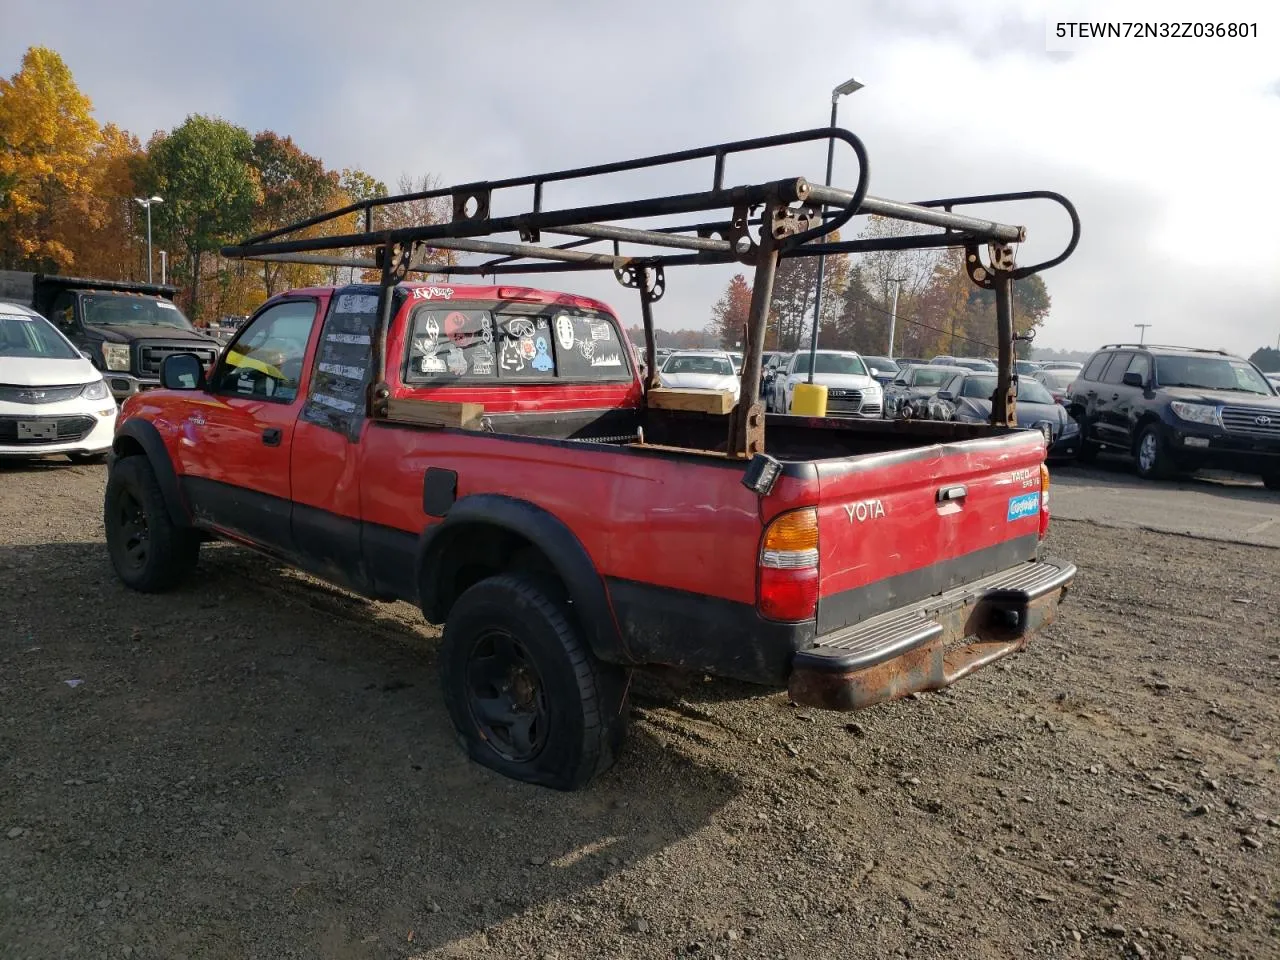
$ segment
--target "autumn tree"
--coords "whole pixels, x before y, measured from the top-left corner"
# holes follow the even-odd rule
[[[199,286],[204,255],[239,237],[251,227],[261,194],[250,160],[255,145],[246,130],[221,119],[194,114],[169,134],[154,138],[149,149],[151,187],[165,199],[153,212],[156,236],[182,244],[187,260],[186,268],[192,317],[200,315]]]
[[[56,235],[60,206],[70,197],[86,189],[85,168],[89,164],[98,135],[98,126],[91,115],[91,102],[77,87],[69,69],[58,53],[42,46],[27,49],[20,70],[8,79],[0,79],[0,262],[11,268],[55,269],[72,265],[74,254]]]
[[[787,257],[778,264],[764,349],[795,350],[811,328],[816,289],[819,257]],[[849,278],[849,258],[844,253],[825,257],[820,326],[832,323],[839,316],[841,299]],[[823,242],[839,242],[839,232],[835,230]]]
[[[863,254],[860,261],[867,286],[879,302],[887,306],[893,303],[894,286],[898,285],[898,306],[892,355],[921,356],[927,335],[922,328],[912,322],[919,319],[916,315],[919,298],[931,281],[939,256],[937,250],[927,249],[873,251]],[[879,239],[927,233],[929,229],[916,224],[880,216],[871,216],[859,237],[863,239]]]
[[[746,327],[749,316],[752,293],[752,288],[742,273],[734,275],[727,286],[723,295],[713,308],[709,331],[722,348],[732,350],[739,344],[746,344]]]
[[[341,194],[338,173],[325,170],[323,161],[300,150],[290,137],[282,137],[271,131],[262,131],[254,137],[250,163],[257,175],[262,198],[254,217],[254,229],[264,231],[298,222],[336,208]],[[278,288],[304,286],[322,282],[327,269],[311,265],[262,262],[262,275],[266,298],[274,295]],[[301,232],[296,237],[332,232],[333,224]],[[346,224],[340,232],[347,232],[352,224]]]
[[[870,355],[882,355],[887,348],[889,312],[868,286],[865,269],[860,265],[850,269],[847,286],[840,299],[836,315],[825,321],[820,331],[820,344],[826,348],[854,350]]]
[[[64,209],[56,220],[55,237],[70,251],[76,272],[83,275],[111,279],[146,279],[138,210],[133,199],[137,194],[137,182],[145,163],[145,154],[137,137],[108,123],[101,131],[96,145],[83,171],[83,188],[69,197]]]

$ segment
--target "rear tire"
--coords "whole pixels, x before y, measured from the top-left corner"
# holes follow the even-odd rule
[[[1163,437],[1159,423],[1148,423],[1140,433],[1135,448],[1135,463],[1139,476],[1147,480],[1167,480],[1175,471],[1175,465]]]
[[[1081,417],[1076,417],[1075,420],[1079,427],[1080,435],[1080,443],[1077,454],[1077,460],[1082,463],[1092,463],[1097,459],[1101,446],[1095,441],[1088,439],[1087,432],[1087,422]]]
[[[599,660],[586,645],[564,602],[553,599],[554,593],[524,575],[503,574],[480,581],[462,593],[447,617],[440,656],[444,698],[461,744],[473,761],[513,779],[566,791],[580,789],[613,764],[625,734],[628,671]]]
[[[1262,481],[1266,489],[1276,491],[1280,491],[1280,469],[1263,474]]]
[[[200,537],[196,531],[178,526],[172,521],[154,472],[145,456],[132,456],[116,462],[109,473],[104,502],[104,524],[109,555],[118,578],[129,588],[142,592],[163,592],[176,587],[193,571],[198,559]]]

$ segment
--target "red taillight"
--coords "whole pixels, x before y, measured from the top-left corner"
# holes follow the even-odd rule
[[[1043,540],[1047,536],[1050,521],[1049,502],[1050,474],[1047,466],[1043,462],[1040,467],[1041,490],[1039,524],[1039,539]]]
[[[795,622],[815,618],[818,599],[819,572],[818,567],[818,526],[816,508],[806,508],[781,514],[769,525],[762,540],[759,563],[758,611],[769,619]]]

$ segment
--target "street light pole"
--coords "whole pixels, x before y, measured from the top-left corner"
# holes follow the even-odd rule
[[[901,284],[904,282],[905,278],[889,278],[889,282],[894,284],[890,320],[887,357],[892,360],[894,356],[894,345],[899,294]]]
[[[825,253],[818,260],[813,323],[811,334],[809,368],[807,382],[813,385],[816,360],[816,353],[825,267]],[[856,78],[851,78],[833,89],[831,97],[831,107],[830,126],[835,129],[837,122],[838,102],[841,95],[851,94],[866,86]],[[833,164],[834,138],[830,138],[828,145],[825,182],[827,186],[831,185]],[[826,206],[822,207],[822,215],[825,220]]]
[[[136,202],[146,209],[147,219],[147,279],[148,283],[153,283],[153,266],[151,220],[151,206],[155,203],[162,203],[164,199],[156,195],[149,198],[134,198]]]
[[[1144,344],[1145,336],[1145,329],[1153,325],[1149,323],[1135,323],[1134,326],[1140,329],[1140,345]]]
[[[167,251],[161,249],[160,253],[161,269],[161,284],[163,285],[167,284]]]

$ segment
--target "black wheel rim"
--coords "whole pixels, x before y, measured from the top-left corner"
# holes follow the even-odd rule
[[[526,762],[536,757],[544,747],[548,731],[548,716],[545,687],[526,649],[506,630],[492,629],[484,632],[477,638],[468,657],[466,675],[468,708],[481,734],[493,750],[507,761]]]
[[[149,552],[149,528],[145,512],[140,502],[129,491],[125,490],[120,493],[117,503],[116,516],[117,535],[121,550],[122,560],[133,569],[141,569],[146,563]]]

